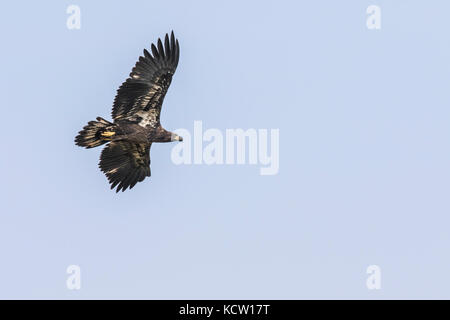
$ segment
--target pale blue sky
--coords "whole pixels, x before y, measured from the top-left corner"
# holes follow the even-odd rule
[[[73,1],[16,1],[3,3],[0,15],[1,42],[2,158],[0,245],[0,298],[35,298],[90,299],[95,298],[192,299],[245,298],[249,299],[354,298],[364,299],[419,298],[449,298],[450,153],[450,47],[449,1],[376,0],[318,1]],[[85,150],[74,145],[73,138],[85,123],[99,115],[108,119],[116,89],[126,78],[143,48],[173,29],[181,44],[181,59],[163,108],[162,121],[166,129],[192,128],[195,120],[202,120],[205,128],[280,128],[280,168],[278,176],[260,176],[258,166],[174,165],[169,158],[173,143],[152,146],[152,178],[121,194],[110,191],[105,177],[96,166],[101,149]],[[82,289],[74,292],[66,289],[66,268],[73,263],[82,267]],[[379,264],[382,274],[381,291],[369,291],[366,287],[366,267]],[[382,9],[382,30],[366,29],[366,8],[373,3]],[[81,30],[66,29],[66,7],[72,3],[81,6]]]

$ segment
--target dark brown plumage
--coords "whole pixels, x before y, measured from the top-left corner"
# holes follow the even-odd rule
[[[164,129],[160,123],[160,114],[163,101],[177,67],[179,58],[179,44],[172,31],[170,38],[166,33],[163,46],[162,40],[158,39],[157,45],[151,44],[151,54],[144,48],[144,56],[140,57],[127,80],[120,86],[114,101],[112,113],[113,123],[99,117],[94,121],[90,121],[79,133],[75,139],[76,145],[88,148],[96,147],[108,143],[102,151],[100,158],[99,167],[106,175],[111,185],[111,190],[117,186],[116,192],[134,187],[137,182],[141,182],[150,175],[150,147],[153,142],[183,141],[181,137]]]

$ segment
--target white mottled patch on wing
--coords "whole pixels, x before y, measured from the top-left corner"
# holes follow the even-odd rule
[[[157,124],[157,112],[159,112],[155,109],[151,109],[148,111],[137,111],[135,115],[143,119],[138,123],[138,124],[143,127],[150,126],[155,127]]]

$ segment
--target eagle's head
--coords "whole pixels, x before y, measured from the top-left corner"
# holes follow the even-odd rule
[[[153,133],[153,137],[151,138],[152,142],[166,142],[179,141],[183,141],[182,137],[172,132],[165,130],[163,127],[159,126]]]

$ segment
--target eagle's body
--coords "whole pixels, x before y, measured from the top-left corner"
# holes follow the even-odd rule
[[[96,147],[108,143],[101,153],[99,167],[106,175],[111,184],[111,188],[117,187],[116,191],[130,189],[138,182],[144,181],[145,177],[150,176],[150,147],[153,142],[159,142],[182,141],[182,138],[173,133],[166,130],[160,125],[160,114],[163,101],[176,69],[179,58],[179,45],[172,31],[171,38],[166,34],[164,46],[159,38],[156,46],[152,44],[152,55],[144,49],[144,57],[140,57],[129,77],[120,87],[115,98],[112,113],[113,123],[99,117],[95,121],[91,121],[83,129],[75,139],[77,145],[88,148]]]

